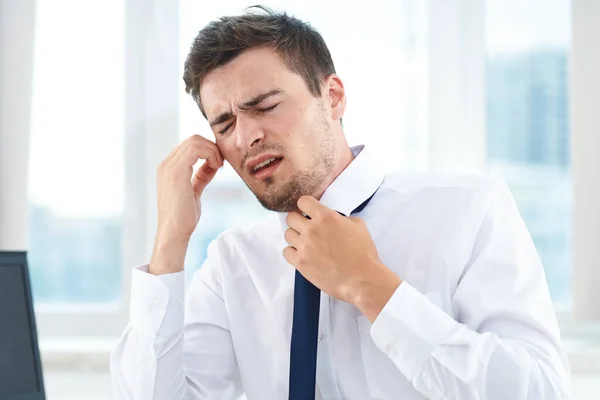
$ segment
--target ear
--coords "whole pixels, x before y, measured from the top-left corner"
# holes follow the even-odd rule
[[[339,120],[343,117],[345,110],[346,105],[346,101],[345,90],[341,78],[335,74],[333,74],[328,77],[326,82],[327,96],[326,100],[329,102],[332,112],[331,116],[333,120]]]

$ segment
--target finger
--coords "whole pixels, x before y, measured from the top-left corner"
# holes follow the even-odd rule
[[[180,159],[182,154],[184,153],[188,146],[188,140],[186,140],[172,150],[162,161],[159,166],[159,170],[163,170],[171,167],[176,164],[176,161]]]
[[[198,159],[206,159],[213,158],[210,163],[212,168],[217,168],[223,165],[223,158],[216,144],[205,138],[199,135],[194,135],[181,144],[181,151],[173,158],[180,162],[184,159],[186,164],[191,163],[192,167],[196,163]],[[192,154],[197,157],[189,156]]]
[[[290,264],[294,266],[298,265],[298,252],[294,247],[288,246],[283,249],[283,256],[286,261]]]
[[[174,148],[164,159],[163,164],[169,163],[171,161],[179,157],[179,155],[182,150],[185,146],[184,147],[181,143],[180,145]]]
[[[311,196],[302,196],[297,200],[297,205],[300,210],[309,216],[314,219],[327,213],[333,211],[327,207]]]
[[[202,165],[197,171],[192,178],[192,186],[196,197],[199,197],[202,193],[204,189],[212,180],[216,174],[218,170],[213,168],[209,165],[208,161],[205,161]]]
[[[218,146],[212,141],[200,135],[194,135],[191,139],[192,144],[199,147],[208,146],[215,152],[216,158],[221,166],[223,165],[224,159],[222,155]]]
[[[207,145],[190,145],[187,150],[181,158],[179,162],[190,168],[200,159],[206,160],[211,168],[218,169],[222,164],[218,156],[216,147],[213,143],[213,146]]]
[[[176,160],[180,159],[191,145],[196,142],[200,141],[204,138],[200,135],[196,134],[191,136],[186,139],[174,150],[172,160]]]
[[[197,140],[191,140],[190,146],[198,151],[199,153],[204,151],[206,149],[210,150],[216,163],[212,168],[217,168],[223,165],[223,158],[217,145],[205,138],[200,136],[193,138]]]
[[[288,228],[284,234],[284,238],[288,244],[296,249],[300,248],[299,247],[300,241],[300,233],[295,230],[291,228]]]
[[[300,233],[304,232],[310,222],[310,220],[298,212],[289,212],[286,218],[286,224],[291,228]]]

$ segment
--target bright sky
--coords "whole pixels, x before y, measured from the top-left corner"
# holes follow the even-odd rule
[[[58,214],[75,215],[114,215],[122,209],[123,199],[123,69],[123,2],[119,0],[96,2],[72,0],[38,0],[34,80],[34,90],[32,132],[30,148],[29,191],[31,200],[38,205],[49,207]]]
[[[500,51],[524,49],[544,45],[558,45],[567,46],[570,40],[570,0],[487,0],[486,5],[486,32],[488,49],[493,52]]]
[[[124,7],[123,0],[107,0],[100,2],[84,2],[76,0],[37,0],[38,8],[36,38],[33,115],[30,161],[30,197],[34,203],[51,208],[55,213],[73,216],[106,216],[120,213],[123,205],[123,97]],[[372,0],[369,7],[344,1],[301,0],[284,0],[265,3],[290,10],[300,17],[311,21],[322,33],[330,46],[340,74],[346,79],[349,96],[347,119],[354,130],[347,132],[352,144],[362,139],[358,132],[369,132],[372,142],[385,135],[384,152],[395,151],[396,158],[417,162],[418,150],[397,155],[398,148],[405,148],[411,139],[389,134],[389,119],[370,119],[372,98],[391,98],[377,111],[382,115],[396,115],[408,99],[389,97],[395,93],[403,93],[407,82],[398,76],[404,66],[400,40],[380,41],[380,37],[401,38],[399,10],[385,11],[384,7],[398,7],[396,2],[388,0]],[[492,51],[541,44],[566,44],[569,38],[569,0],[489,0],[486,14],[488,45]],[[243,1],[215,2],[192,0],[181,0],[181,52],[183,58],[195,33],[209,21],[220,15],[235,13],[250,3]],[[195,133],[210,135],[203,119],[189,98],[182,91],[181,104],[181,139]],[[361,77],[369,67],[368,60],[383,56],[379,73],[392,77],[385,88],[373,88]],[[337,13],[337,4],[350,10],[334,27],[325,18]],[[369,35],[363,36],[351,24],[359,19],[363,20]],[[230,168],[220,179],[237,179]],[[365,54],[357,54],[353,49],[360,46]],[[424,147],[417,144],[412,145],[413,149]],[[371,97],[360,96],[367,91]],[[398,116],[394,123],[399,126]]]

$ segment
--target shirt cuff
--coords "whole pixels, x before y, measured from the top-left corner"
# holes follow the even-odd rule
[[[148,273],[148,264],[132,269],[132,280],[130,310],[130,326],[143,336],[153,341],[159,341],[167,336],[183,331],[184,321],[185,271],[170,274],[156,275]]]
[[[460,324],[454,320],[425,296],[407,283],[402,282],[382,310],[372,325],[370,333],[373,340],[379,349],[387,354],[406,377],[411,381],[416,377],[426,362],[431,356],[436,346],[458,329]]]

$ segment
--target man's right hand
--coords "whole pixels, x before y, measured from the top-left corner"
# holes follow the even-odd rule
[[[223,158],[216,144],[199,135],[193,135],[173,150],[160,165],[157,172],[158,216],[158,225],[154,248],[149,267],[149,272],[156,275],[178,272],[182,270],[189,240],[199,221],[201,213],[201,206],[200,197],[205,188],[215,175],[219,167],[223,166]],[[204,163],[192,177],[193,167],[199,159],[205,159]]]

